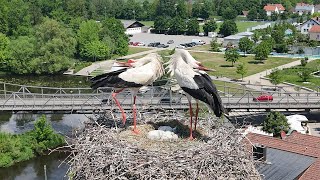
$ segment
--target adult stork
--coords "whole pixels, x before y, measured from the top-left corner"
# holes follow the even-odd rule
[[[193,58],[188,51],[181,49],[176,49],[176,51],[173,55],[168,63],[168,68],[172,77],[174,75],[177,81],[180,86],[186,93],[187,98],[189,103],[190,117],[190,139],[193,139],[192,130],[192,118],[193,114],[191,100],[193,96],[196,101],[195,131],[196,129],[197,121],[199,109],[198,104],[199,100],[205,103],[214,113],[217,117],[221,117],[223,113],[226,112],[222,104],[222,102],[217,90],[210,77],[205,71],[209,71],[211,70],[205,67],[198,61]]]
[[[90,86],[94,89],[101,87],[112,87],[116,89],[116,91],[112,93],[112,97],[121,111],[123,120],[124,125],[126,121],[126,116],[123,109],[120,104],[116,97],[118,93],[122,91],[127,88],[130,88],[133,99],[133,105],[132,109],[133,113],[134,126],[133,133],[139,133],[136,127],[136,96],[140,88],[147,85],[151,84],[157,79],[163,75],[164,71],[162,64],[162,57],[155,53],[151,53],[146,56],[142,58],[135,60],[131,60],[126,63],[122,63],[122,65],[129,66],[133,68],[124,68],[113,71],[103,74],[97,76],[91,79],[92,85]]]

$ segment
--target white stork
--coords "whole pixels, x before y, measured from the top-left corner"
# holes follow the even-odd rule
[[[136,127],[136,96],[139,90],[143,86],[148,85],[152,83],[157,79],[163,75],[164,71],[162,64],[162,57],[155,53],[151,53],[144,57],[136,60],[131,60],[126,63],[121,63],[124,65],[131,66],[134,68],[124,68],[114,71],[99,75],[91,79],[92,85],[90,86],[94,89],[101,87],[112,87],[118,89],[111,95],[122,113],[123,122],[125,125],[126,117],[124,111],[119,102],[116,98],[117,94],[127,88],[130,88],[132,94],[133,100],[133,114],[134,126],[133,133],[139,133]]]
[[[192,117],[193,115],[191,101],[192,96],[196,101],[196,108],[195,131],[196,127],[199,109],[198,106],[198,102],[199,100],[207,104],[217,117],[221,117],[223,113],[226,112],[224,108],[220,97],[215,86],[212,82],[212,80],[208,74],[204,71],[210,71],[210,69],[205,68],[201,63],[193,58],[188,51],[181,49],[176,49],[175,52],[168,63],[168,68],[172,77],[174,75],[177,81],[180,86],[186,93],[187,98],[189,102],[190,118],[190,139],[193,139],[192,130]]]

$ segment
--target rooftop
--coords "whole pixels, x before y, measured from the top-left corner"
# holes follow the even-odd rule
[[[320,25],[316,25],[312,26],[312,27],[309,31],[309,32],[314,33],[320,33]]]
[[[284,169],[281,171],[275,171],[275,166],[279,165],[280,162],[284,168],[296,168],[296,166],[300,166],[299,170],[301,177],[297,176],[298,178],[303,180],[312,179],[317,179],[320,175],[320,137],[302,134],[294,131],[291,135],[287,136],[283,139],[280,139],[263,135],[250,133],[246,136],[252,144],[261,144],[267,147],[267,162],[270,161],[273,166],[268,166],[264,163],[263,168],[258,165],[257,168],[260,173],[264,173],[265,176],[276,177],[276,180],[280,176],[285,175],[285,171],[290,173],[291,169]],[[268,151],[271,151],[270,157],[268,159]],[[251,147],[248,142],[246,142],[247,147]],[[294,158],[298,161],[291,162]],[[286,156],[290,156],[290,158],[282,158]],[[276,165],[271,161],[277,161]],[[293,167],[289,166],[293,163]],[[278,154],[272,154],[276,152]],[[288,179],[288,177],[284,178]],[[289,178],[290,179],[294,178]]]
[[[286,9],[281,5],[283,4],[266,4],[268,5],[264,6],[264,10],[267,11],[275,11],[276,9],[276,7],[279,11],[283,11]]]

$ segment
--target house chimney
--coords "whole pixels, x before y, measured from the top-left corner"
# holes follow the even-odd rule
[[[266,153],[267,149],[264,145],[260,144],[255,144],[257,145],[253,146],[253,156],[254,160],[264,161],[265,163],[266,159]]]
[[[286,137],[286,133],[283,131],[281,131],[280,134],[281,139],[285,139]]]

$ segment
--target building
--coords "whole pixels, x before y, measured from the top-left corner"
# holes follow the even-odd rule
[[[143,32],[143,28],[145,25],[137,21],[127,20],[121,20],[122,24],[123,23],[125,30],[126,28],[125,34],[129,35],[138,34],[136,33],[141,33]]]
[[[314,5],[310,4],[306,4],[302,2],[301,3],[297,3],[295,7],[295,11],[293,12],[300,14],[298,15],[306,14],[310,14],[308,13],[313,14],[315,12],[315,8]]]
[[[238,47],[239,42],[241,38],[246,37],[251,38],[251,36],[255,33],[249,32],[240,32],[242,33],[238,33],[234,35],[229,35],[231,36],[224,37],[223,46],[223,47],[227,47],[226,46],[231,44],[235,46],[236,47]]]
[[[320,25],[315,25],[309,30],[309,34],[310,40],[320,41]]]
[[[282,133],[281,139],[263,135],[259,134],[250,133],[246,136],[248,140],[243,141],[246,147],[253,153],[253,157],[261,160],[256,164],[256,168],[263,178],[264,179],[272,180],[285,179],[312,180],[318,180],[320,176],[320,137],[302,134],[295,131],[288,135]]]
[[[313,27],[312,26],[316,25],[320,25],[319,19],[320,21],[319,17],[316,17],[312,18],[306,21],[296,28],[303,34],[308,34],[309,30]]]
[[[271,16],[272,12],[273,13],[279,14],[284,12],[285,10],[285,8],[281,5],[283,4],[266,4],[268,5],[264,6],[264,10],[266,11],[267,16]]]
[[[293,30],[292,29],[288,29],[286,30],[285,31],[285,36],[291,36],[293,34]]]
[[[315,13],[320,12],[320,4],[316,4],[318,5],[315,5],[314,11]]]

